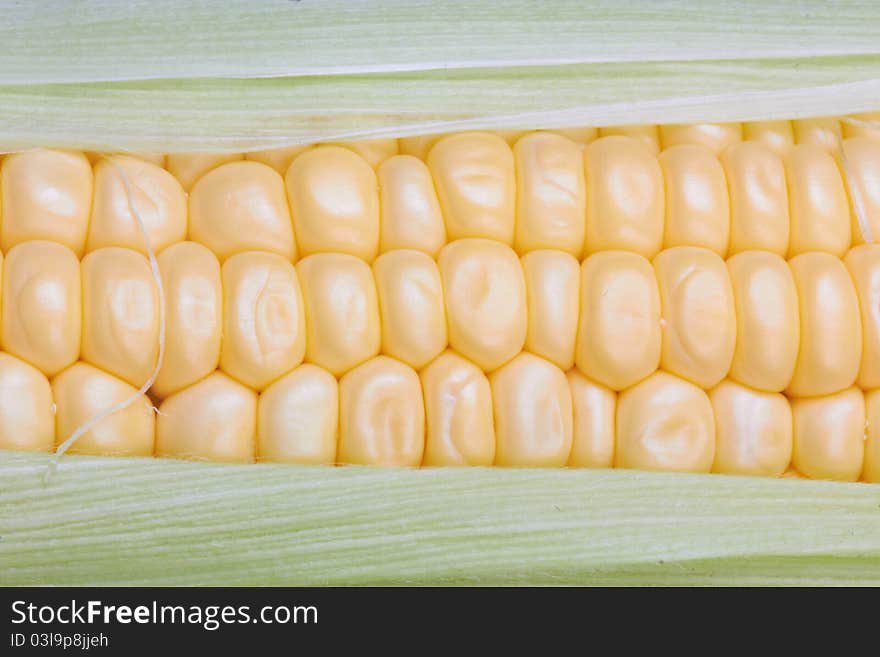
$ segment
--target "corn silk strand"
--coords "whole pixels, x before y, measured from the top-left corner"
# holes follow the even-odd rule
[[[58,461],[65,452],[97,424],[106,418],[129,407],[137,401],[148,391],[155,381],[163,364],[166,340],[166,308],[164,290],[157,260],[144,219],[137,209],[130,179],[122,168],[111,157],[103,156],[114,168],[120,177],[127,197],[129,208],[138,225],[144,240],[150,264],[151,273],[157,288],[159,304],[159,326],[158,353],[155,366],[151,374],[138,390],[125,399],[104,409],[76,428],[57,448],[55,453],[49,463],[44,480],[47,484],[57,467]],[[157,410],[151,405],[152,411]]]

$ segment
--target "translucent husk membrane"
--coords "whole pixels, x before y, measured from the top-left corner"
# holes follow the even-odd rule
[[[397,136],[471,128],[524,128],[785,118],[847,114],[880,109],[880,6],[875,3],[776,2],[637,2],[623,15],[609,2],[564,1],[492,3],[407,1],[226,3],[222,12],[205,4],[169,2],[95,3],[88,12],[59,0],[37,5],[1,1],[0,56],[0,151],[42,146],[134,152],[243,151],[339,138]],[[132,584],[880,584],[880,487],[824,482],[604,470],[426,469],[205,464],[162,460],[65,456],[48,484],[43,482],[50,455],[0,451],[0,584]]]

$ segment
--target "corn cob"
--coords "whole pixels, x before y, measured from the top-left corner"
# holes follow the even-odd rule
[[[0,376],[25,400],[26,415],[5,398],[0,448],[47,450],[91,416],[131,394],[149,378],[158,354],[159,302],[134,210],[144,221],[166,298],[166,355],[148,395],[160,406],[156,422],[148,398],[103,420],[71,447],[78,453],[150,455],[216,460],[403,465],[481,465],[614,467],[780,476],[792,465],[806,477],[876,481],[880,476],[877,442],[870,427],[880,383],[880,321],[875,314],[880,248],[863,235],[860,217],[880,233],[880,143],[866,127],[844,140],[839,121],[808,121],[439,135],[428,138],[328,144],[237,156],[168,156],[167,167],[128,155],[97,156],[93,165],[80,153],[40,150],[9,155],[0,169],[3,261]]]

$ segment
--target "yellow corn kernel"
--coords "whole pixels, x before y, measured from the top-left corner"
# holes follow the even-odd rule
[[[699,144],[708,148],[717,156],[722,154],[726,148],[742,141],[743,135],[742,125],[738,123],[701,123],[699,124],[669,124],[660,126],[660,139],[663,150],[681,144]]]
[[[261,250],[275,253],[290,260],[296,260],[297,250],[282,177],[269,166],[256,162],[242,161],[223,164],[204,175],[193,187],[189,199],[189,238],[208,247],[222,261],[237,253],[250,250]]]
[[[377,177],[374,171],[364,159],[348,149],[336,146],[321,146],[309,150],[295,159],[286,173],[287,193],[293,218],[293,223],[301,256],[324,252],[337,252],[354,255],[370,262],[377,256],[379,241],[379,198]]]
[[[437,264],[427,254],[412,250],[395,250],[382,255],[373,263],[373,272],[376,283],[381,317],[382,353],[402,361],[416,369],[420,369],[446,349],[448,338],[442,284]]]
[[[245,153],[245,159],[262,163],[275,169],[280,175],[284,176],[293,160],[301,154],[314,146],[311,144],[304,144],[302,145],[296,145],[274,149]]]
[[[797,470],[812,479],[827,479],[843,481],[858,481],[862,468],[865,449],[865,428],[866,416],[864,396],[858,388],[852,387],[835,394],[822,397],[794,399],[792,405],[794,433],[793,464]]]
[[[880,389],[865,394],[866,414],[866,435],[863,470],[863,477],[865,481],[873,483],[880,483]]]
[[[52,379],[52,393],[56,406],[56,444],[61,444],[77,429],[97,415],[113,405],[123,402],[137,392],[134,387],[102,370],[79,361]],[[155,428],[155,419],[150,400],[143,394],[138,400],[129,406],[104,418],[71,445],[68,453],[99,455],[148,456],[153,454]]]
[[[443,138],[434,145],[427,157],[427,162],[432,174],[445,221],[448,239],[477,238],[494,239],[509,245],[514,241],[516,190],[514,157],[510,147],[498,136],[487,133],[472,132],[451,135]]]
[[[662,172],[656,157],[640,142],[629,137],[613,136],[598,139],[585,149],[585,161],[587,185],[587,205],[585,247],[587,254],[610,249],[630,250],[649,258],[653,257],[661,248],[664,229],[664,193]]]
[[[220,372],[214,372],[204,379],[172,395],[163,401],[159,409],[156,433],[156,456],[163,457],[230,462],[250,462],[254,461],[258,394]]]
[[[577,260],[566,252],[555,250],[539,250],[531,252],[520,258],[525,278],[527,304],[527,329],[525,349],[552,362],[563,370],[569,370],[574,364],[580,299],[580,267]]]
[[[82,359],[136,386],[143,385],[155,368],[158,352],[159,318],[159,301],[155,282],[147,259],[136,251],[115,247],[107,247],[89,253],[81,262],[83,293],[83,320],[81,354]]]
[[[837,118],[823,117],[821,118],[800,119],[792,121],[795,135],[795,143],[813,145],[833,154],[838,152],[843,135],[840,122]]]
[[[661,364],[662,368],[704,388],[711,388],[723,379],[729,371],[736,345],[736,322],[732,285],[724,261],[710,250],[694,247],[676,247],[662,252],[653,261],[660,292],[662,314],[664,319]]]
[[[35,150],[7,155],[4,159],[0,171],[0,191],[2,195],[0,206],[4,210],[0,230],[0,247],[5,252],[21,242],[41,239],[62,243],[81,257],[86,241],[92,200],[93,180],[92,168],[82,153],[50,150]]]
[[[132,157],[115,156],[98,161],[94,169],[94,195],[86,249],[90,251],[109,246],[130,248],[148,254],[144,236],[134,213],[143,221],[152,249],[157,253],[168,246],[185,239],[187,234],[187,207],[186,194],[177,180],[165,170],[154,164]]]
[[[464,465],[487,466],[492,465],[495,455],[495,431],[494,427],[491,388],[486,375],[474,364],[451,351],[446,351],[421,371],[420,376],[424,398],[426,422],[426,442],[423,462],[424,466],[441,466]]]
[[[660,139],[658,127],[654,125],[624,125],[622,126],[599,127],[598,132],[598,138],[613,136],[623,136],[633,138],[639,141],[648,148],[651,153],[656,156],[660,151]]]
[[[793,441],[792,412],[788,401],[783,394],[758,391],[726,379],[708,394],[714,411],[716,434],[716,448],[713,473],[779,477],[785,472],[791,460]]]
[[[748,141],[757,141],[762,143],[780,156],[784,155],[787,149],[795,143],[795,137],[794,128],[791,121],[785,120],[770,120],[768,121],[747,122],[743,124],[743,138]]]
[[[257,427],[257,456],[260,461],[320,464],[331,464],[335,462],[337,445],[338,413],[338,387],[336,379],[325,370],[310,364],[304,364],[267,387],[259,397]]]
[[[180,242],[165,249],[157,258],[164,291],[166,316],[165,349],[162,366],[150,392],[163,398],[192,384],[214,371],[219,364],[223,307],[220,265],[215,255],[205,247],[194,242]]]
[[[661,354],[661,329],[660,298],[656,278],[651,264],[641,256],[627,251],[608,251],[592,255],[583,262],[581,270],[580,312],[575,359],[578,369],[588,377],[614,390],[622,390],[645,378],[658,368]]]
[[[800,313],[800,347],[794,375],[787,389],[788,394],[803,397],[825,395],[841,391],[853,385],[859,372],[862,348],[862,332],[858,298],[852,278],[841,260],[827,253],[806,253],[792,259],[789,263],[798,293]]]
[[[691,383],[663,371],[658,371],[643,381],[619,394],[616,415],[617,437],[615,460],[615,467],[654,470],[709,473],[712,467],[715,449],[715,430],[713,409],[706,392]]]
[[[764,250],[785,257],[788,251],[790,236],[790,222],[788,193],[784,166],[781,158],[762,143],[744,142],[728,147],[720,158],[725,171],[730,199],[731,227],[729,251],[730,256],[746,250]]]
[[[241,160],[243,159],[243,154],[181,153],[166,155],[166,168],[180,183],[187,193],[201,177],[212,170],[224,164]]]
[[[880,388],[880,245],[871,244],[854,247],[843,260],[852,278],[859,301],[862,331],[861,363],[857,381],[858,386],[864,390]]]
[[[776,254],[764,251],[745,251],[726,261],[734,295],[736,324],[736,345],[729,376],[739,383],[761,391],[780,392],[787,387],[794,373],[800,342],[800,321],[797,289],[791,271],[784,260]]]
[[[798,145],[791,148],[784,159],[789,196],[791,233],[788,258],[812,251],[824,251],[841,258],[849,248],[851,240],[851,225],[847,195],[838,166],[833,157],[817,146]]]
[[[853,115],[849,118],[853,121],[843,120],[841,123],[844,138],[866,138],[880,141],[880,112],[866,112]]]
[[[586,193],[582,150],[581,146],[561,136],[546,132],[534,132],[520,139],[514,147],[517,190],[515,248],[521,254],[538,249],[559,249],[579,258],[583,250],[585,227]]]
[[[398,140],[394,138],[388,138],[384,139],[364,140],[344,142],[328,142],[328,144],[346,148],[357,154],[367,162],[374,169],[379,167],[383,162],[399,153]]]
[[[573,442],[573,416],[571,395],[565,374],[552,363],[525,351],[490,376],[497,440],[495,464],[502,466],[561,467],[568,462]]]
[[[576,370],[570,370],[567,375],[572,400],[573,416],[573,438],[572,447],[568,463],[569,467],[604,468],[613,468],[615,439],[615,415],[617,396],[613,391],[585,377]]]
[[[664,177],[666,204],[664,248],[679,246],[695,246],[708,248],[724,258],[727,254],[730,234],[730,214],[728,190],[723,168],[713,153],[702,145],[682,144],[665,150],[659,158]]]
[[[292,370],[302,362],[305,352],[306,329],[302,294],[294,265],[276,254],[262,252],[244,252],[230,257],[222,266],[223,322],[220,367],[225,373],[254,389],[259,391],[284,374]]]
[[[339,384],[340,412],[340,439],[336,458],[340,463],[353,464],[396,466],[420,466],[425,444],[425,424],[424,405],[419,377],[410,367],[394,359],[384,356],[379,356],[360,365],[343,376]]]
[[[381,192],[380,253],[398,249],[413,249],[423,251],[435,258],[446,241],[446,230],[430,171],[423,161],[408,155],[390,157],[378,168],[378,181]]]
[[[484,239],[466,239],[452,242],[443,248],[438,260],[443,286],[450,344],[452,348],[488,372],[501,366],[521,351],[525,342],[528,324],[525,282],[519,259],[510,247],[495,241]]]
[[[401,154],[413,156],[421,160],[427,160],[428,154],[435,144],[442,138],[450,135],[443,133],[436,133],[434,134],[420,135],[409,137],[403,137],[398,139],[399,150]]]
[[[564,137],[579,144],[585,145],[590,143],[596,139],[598,135],[598,129],[594,127],[584,127],[580,128],[575,128],[553,129],[548,131]]]
[[[306,319],[306,361],[323,367],[337,377],[379,353],[381,344],[380,318],[376,288],[370,267],[357,257],[340,253],[328,253],[309,256],[298,263],[296,268],[302,290]]]
[[[843,144],[843,152],[845,159],[844,176],[850,203],[850,209],[852,232],[852,241],[854,245],[880,240],[880,140],[861,137],[846,140]],[[870,234],[866,238],[859,223],[860,216],[867,223]]]
[[[53,399],[50,384],[44,375],[34,367],[6,353],[0,353],[0,449],[47,451],[53,448],[55,441],[55,419],[53,411]]]
[[[80,264],[73,251],[59,243],[44,241],[32,241],[19,244],[9,251],[3,264],[2,291],[2,345],[4,350],[32,364],[50,377],[76,361],[79,357],[82,322],[82,305]]]

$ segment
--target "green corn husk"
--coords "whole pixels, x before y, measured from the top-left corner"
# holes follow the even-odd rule
[[[356,138],[400,136],[467,129],[562,127],[632,123],[661,123],[746,120],[822,116],[871,111],[880,107],[880,56],[849,56],[836,58],[765,60],[600,64],[441,71],[372,75],[253,79],[209,79],[78,84],[0,86],[0,150],[17,150],[37,146],[152,152],[236,152],[274,148],[293,144]]]
[[[630,2],[625,11],[614,1],[522,0],[480,4],[465,0],[372,0],[179,2],[174,0],[90,3],[90,12],[66,0],[51,0],[35,6],[0,0],[0,62],[0,152],[42,146],[141,152],[236,152],[339,139],[396,136],[474,128],[524,128],[785,118],[853,113],[880,109],[880,5],[874,2],[827,3],[819,0],[727,2],[680,0]]]
[[[209,464],[156,459],[65,457],[48,485],[42,483],[49,456],[0,451],[3,502],[0,511],[0,585],[174,585],[551,584],[880,585],[880,486],[713,475],[683,475],[611,470],[455,468],[417,470],[350,467]]]
[[[29,6],[16,0],[0,0],[3,22],[0,26],[0,84],[69,83],[162,79],[287,77],[472,68],[594,63],[802,58],[848,55],[880,55],[880,6],[869,0],[828,3],[823,0],[751,0],[732,2],[713,0],[630,0],[623,6],[617,0],[507,0],[481,3],[470,0],[315,0],[300,3],[287,0],[203,0],[184,2],[177,0],[92,0],[88,3],[48,0]]]
[[[235,152],[334,139],[409,135],[472,128],[519,128],[791,118],[880,110],[880,5],[874,2],[721,2],[677,0],[627,3],[562,0],[475,3],[465,0],[282,1],[75,3],[53,0],[36,5],[0,0],[0,152],[43,146],[96,150],[160,152]],[[880,584],[880,487],[857,484],[639,472],[468,468],[420,470],[189,463],[165,460],[65,456],[48,484],[43,482],[49,456],[0,451],[0,585],[597,584]]]

